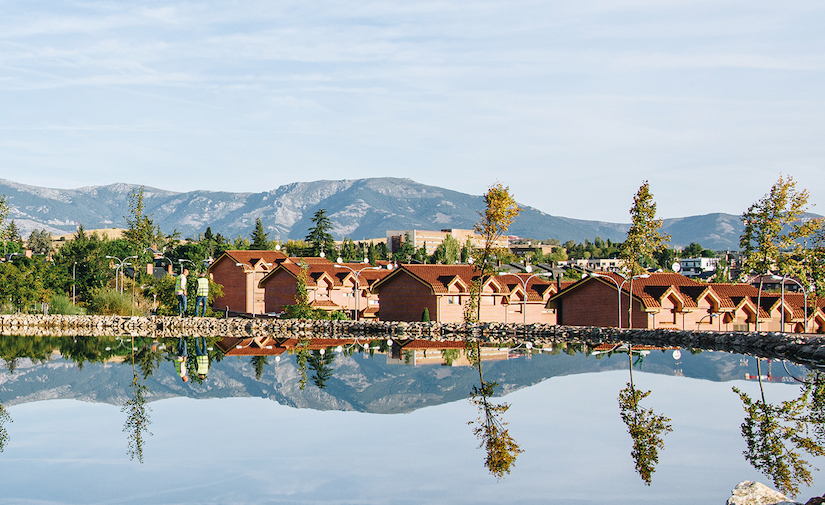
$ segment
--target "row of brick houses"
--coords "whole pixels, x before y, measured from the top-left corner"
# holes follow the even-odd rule
[[[481,322],[518,322],[610,327],[630,327],[628,304],[632,302],[632,328],[668,328],[686,330],[825,332],[825,299],[811,300],[806,314],[804,296],[800,293],[762,292],[748,284],[703,283],[675,273],[653,273],[633,281],[632,286],[616,273],[600,271],[577,282],[556,282],[531,274],[502,274],[488,278],[481,286],[480,317]],[[471,295],[471,287],[480,276],[472,265],[432,265],[379,263],[377,267],[361,263],[334,263],[324,258],[291,258],[278,251],[227,251],[209,267],[215,281],[223,285],[223,296],[215,299],[214,308],[232,313],[263,314],[281,313],[286,305],[294,304],[302,264],[306,265],[308,298],[312,307],[330,311],[340,310],[359,318],[376,318],[388,321],[420,321],[426,309],[431,320],[441,322],[461,322]]]
[[[306,282],[309,302],[312,307],[330,311],[341,310],[354,317],[357,309],[359,319],[379,317],[383,320],[420,321],[426,307],[432,321],[459,322],[464,320],[464,309],[469,300],[471,288],[479,276],[472,265],[395,265],[381,261],[376,268],[362,263],[334,263],[324,258],[291,258],[278,251],[227,251],[208,268],[215,282],[223,285],[223,295],[213,301],[213,308],[231,313],[266,314],[283,312],[286,305],[294,304],[302,262],[307,270]],[[554,311],[545,307],[548,300],[558,289],[558,284],[527,274],[507,274],[487,279],[481,290],[481,321],[555,323]]]
[[[631,284],[615,273],[601,272],[585,278],[553,295],[546,306],[555,311],[557,325],[615,327],[620,318],[622,328],[666,328],[683,330],[768,331],[803,332],[807,314],[807,332],[825,333],[825,299],[809,300],[806,314],[804,294],[798,293],[761,292],[751,284],[735,283],[702,283],[676,273],[651,273],[647,277],[634,279],[631,296]],[[632,316],[632,326],[627,318]]]

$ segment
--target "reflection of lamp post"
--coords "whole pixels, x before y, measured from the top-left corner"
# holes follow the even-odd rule
[[[719,314],[715,313],[711,313],[707,314],[701,318],[700,319],[697,324],[697,330],[701,330],[701,327],[702,321],[707,317],[711,318],[708,324],[712,324],[713,319],[719,316]]]
[[[532,278],[537,277],[544,275],[552,275],[552,272],[542,272],[531,275],[525,280],[519,275],[512,273],[507,272],[503,273],[496,273],[496,276],[504,276],[508,275],[516,277],[521,283],[523,287],[524,293],[524,297],[522,303],[523,324],[526,325],[526,317],[527,289],[527,285]],[[528,265],[525,269],[529,274],[532,270],[532,266]]]
[[[774,275],[770,277],[773,280],[781,280],[782,283],[781,288],[781,302],[782,306],[781,313],[781,332],[785,333],[784,304],[785,296],[785,290],[784,288],[786,280],[790,280],[797,284],[802,289],[804,298],[804,328],[803,333],[807,333],[807,292],[803,285],[798,281],[785,274],[785,275],[781,277]]]
[[[335,268],[345,268],[351,271],[354,275],[355,280],[354,285],[355,311],[354,320],[358,322],[359,306],[359,298],[360,298],[358,277],[363,270],[380,270],[380,267],[366,266],[360,269],[356,270],[348,266],[343,264],[343,260],[339,257],[334,265]],[[365,257],[364,263],[368,263],[368,261]]]

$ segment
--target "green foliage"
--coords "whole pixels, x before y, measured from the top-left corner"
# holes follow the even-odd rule
[[[670,236],[659,232],[663,221],[656,218],[656,204],[653,200],[653,196],[650,192],[648,181],[644,181],[634,197],[634,201],[630,211],[631,217],[631,226],[621,250],[621,257],[624,269],[630,275],[639,275],[646,270],[645,265],[656,263],[653,254],[665,248],[665,243],[670,240]]]
[[[745,393],[736,388],[732,388],[742,400],[746,416],[740,428],[748,447],[743,454],[748,462],[756,469],[771,478],[776,488],[782,492],[792,496],[798,494],[800,483],[809,486],[813,484],[811,469],[817,470],[802,457],[804,452],[814,457],[825,456],[825,423],[825,381],[821,372],[814,372],[804,386],[799,397],[776,405],[768,403],[764,400],[764,391],[762,400],[753,400]]]
[[[509,188],[498,182],[488,189],[483,198],[485,203],[485,209],[479,212],[480,220],[474,225],[474,231],[482,236],[483,244],[482,248],[476,251],[474,267],[482,276],[481,282],[488,276],[496,272],[492,261],[495,255],[502,252],[496,245],[497,241],[504,235],[522,210],[509,192]],[[470,295],[475,300],[476,315],[475,320],[480,320],[480,308],[481,284],[475,292]],[[468,321],[468,315],[465,307],[465,321]]]
[[[806,211],[809,194],[807,190],[797,191],[795,182],[791,176],[786,177],[780,176],[779,180],[771,187],[770,192],[753,204],[741,216],[745,228],[740,238],[740,247],[745,257],[743,264],[743,272],[762,274],[777,269],[784,273],[791,273],[794,266],[800,267],[786,251],[795,247],[798,240],[806,238],[815,231],[816,221],[799,222],[799,217]]]
[[[716,257],[716,253],[712,250],[703,248],[700,244],[695,242],[691,242],[688,246],[683,249],[681,256],[683,258],[697,258],[701,257],[708,258],[712,258]]]
[[[664,448],[663,435],[672,430],[670,419],[662,415],[654,413],[652,409],[645,409],[640,406],[640,402],[649,395],[650,391],[645,392],[635,389],[631,383],[627,383],[627,387],[620,391],[619,400],[620,413],[622,420],[626,425],[633,441],[632,457],[635,462],[635,467],[645,484],[649,486],[658,460],[658,451]]]
[[[430,322],[430,316],[429,312],[428,307],[425,307],[423,310],[421,321],[424,322]]]
[[[27,241],[27,246],[34,254],[49,254],[52,250],[52,234],[44,229],[42,230],[33,229]]]
[[[53,294],[49,303],[49,313],[53,314],[74,315],[80,315],[85,314],[85,310],[81,307],[72,304],[71,300],[68,296],[60,294]]]
[[[481,381],[480,386],[473,386],[470,396],[470,402],[478,408],[479,414],[477,419],[467,424],[474,425],[473,433],[481,442],[480,446],[486,450],[485,466],[498,481],[509,473],[519,453],[523,451],[505,428],[507,424],[502,418],[503,414],[509,409],[510,405],[506,403],[497,404],[489,401],[498,383]]]
[[[435,250],[431,258],[431,262],[438,264],[454,264],[461,258],[461,245],[452,235],[448,234],[442,243]]]
[[[0,402],[0,452],[3,452],[8,442],[9,438],[8,432],[5,426],[7,422],[13,422],[8,412]]]
[[[133,377],[133,384],[134,396],[128,400],[120,411],[128,414],[123,428],[123,432],[127,433],[127,453],[132,461],[137,458],[140,463],[144,463],[144,439],[145,435],[152,435],[148,428],[151,423],[149,412],[152,410],[147,405],[145,394],[148,390],[146,386],[140,383],[136,373]]]
[[[267,250],[269,247],[268,233],[265,232],[260,216],[256,221],[255,227],[250,236],[251,240],[250,250]]]
[[[332,228],[332,223],[326,215],[326,209],[319,209],[311,219],[313,226],[304,240],[310,245],[310,251],[313,256],[320,256],[320,252],[324,252],[327,257],[335,258],[335,246],[334,239],[329,232]]]
[[[318,350],[312,351],[308,358],[308,366],[313,372],[312,381],[320,389],[326,389],[326,383],[333,375],[334,371],[331,365],[334,361],[335,355],[331,348],[327,348],[323,354]]]
[[[145,208],[144,197],[144,186],[138,188],[133,188],[129,196],[129,214],[124,216],[127,227],[123,234],[126,241],[130,243],[130,253],[139,255],[145,258],[146,254],[145,249],[152,244],[155,234],[155,228],[152,220],[144,212]]]
[[[250,363],[255,371],[255,376],[256,380],[260,381],[264,370],[264,367],[268,364],[268,360],[266,356],[251,356]]]
[[[300,338],[295,348],[296,354],[296,362],[298,369],[300,379],[299,380],[299,387],[301,390],[305,389],[307,378],[307,371],[309,352],[308,348],[309,344],[309,340],[303,339]]]
[[[44,281],[48,276],[47,268],[40,258],[31,259],[23,257],[18,257],[12,262],[6,262],[0,263],[0,300],[13,306],[17,311],[28,312],[34,309],[34,305],[39,302],[43,302],[49,300],[50,292],[45,288]]]
[[[474,323],[479,321],[480,295],[482,283],[482,280],[479,276],[471,285],[468,293],[468,297],[463,310],[464,321],[468,323]]]
[[[89,302],[88,307],[89,312],[93,314],[106,315],[122,315],[126,316],[135,315],[148,315],[148,305],[139,294],[135,299],[134,305],[133,300],[132,293],[120,293],[119,291],[109,288],[101,288],[93,292],[92,298]]]

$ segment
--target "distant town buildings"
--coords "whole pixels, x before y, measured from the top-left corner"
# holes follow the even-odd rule
[[[473,230],[453,229],[445,229],[438,231],[410,229],[412,230],[387,230],[387,244],[388,250],[392,253],[396,252],[404,242],[410,242],[415,249],[425,248],[427,255],[432,255],[435,251],[444,241],[448,235],[457,240],[462,247],[469,240],[472,246],[477,247],[484,247],[483,237],[477,234]],[[494,243],[494,247],[508,249],[509,242],[507,237],[503,237]]]

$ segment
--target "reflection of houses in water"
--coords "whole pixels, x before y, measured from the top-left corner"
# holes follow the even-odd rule
[[[466,343],[462,341],[395,340],[394,340],[387,358],[387,364],[394,365],[408,365],[412,366],[431,365],[456,366],[470,366],[471,364],[466,352]],[[508,359],[509,349],[505,348],[481,347],[481,361],[496,361]]]
[[[225,337],[218,341],[216,345],[226,356],[277,356],[296,349],[301,341],[297,338],[265,336],[247,338]],[[318,350],[341,347],[362,350],[370,343],[362,339],[346,338],[339,339],[331,338],[314,338],[306,341],[304,347],[308,350]]]

